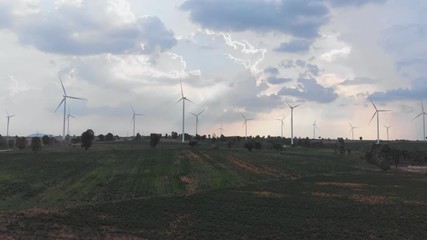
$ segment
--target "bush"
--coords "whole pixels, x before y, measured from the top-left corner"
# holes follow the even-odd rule
[[[154,148],[156,147],[160,140],[161,136],[160,134],[156,134],[152,133],[151,135],[150,133],[150,146]]]
[[[43,145],[50,145],[51,143],[52,142],[50,137],[46,135],[45,135],[42,137],[42,141]]]
[[[112,133],[108,133],[105,137],[105,141],[114,141],[114,137]]]
[[[244,144],[244,148],[248,149],[249,152],[251,152],[254,147],[254,146],[253,142],[247,142]]]
[[[31,140],[31,147],[33,152],[36,153],[40,150],[41,150],[41,142],[42,142],[40,138],[38,137],[33,137]]]
[[[27,145],[27,141],[25,137],[16,137],[16,147],[17,145],[18,149],[22,150],[25,149],[26,145]]]
[[[198,142],[195,140],[190,140],[189,143],[190,146],[193,147],[196,145],[197,145]]]

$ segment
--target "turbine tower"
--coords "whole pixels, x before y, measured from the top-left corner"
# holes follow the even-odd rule
[[[133,137],[135,137],[135,128],[136,116],[141,116],[144,114],[135,113],[135,111],[133,107],[131,105],[132,113],[133,113],[132,116],[133,116],[131,121],[133,122]]]
[[[286,119],[287,114],[285,114],[283,118],[275,119],[281,122],[281,138],[283,138],[283,134],[284,122],[285,117]]]
[[[352,135],[352,140],[354,140],[354,129],[359,128],[354,126],[351,124],[352,123],[349,124],[351,128],[350,131]]]
[[[245,127],[245,140],[247,140],[247,122],[251,120],[255,120],[253,119],[249,119],[244,116],[243,113],[240,112],[240,113],[244,119],[243,127],[244,125]]]
[[[185,141],[185,101],[193,102],[187,98],[184,94],[182,85],[182,81],[180,79],[181,92],[181,96],[182,96],[177,102],[177,103],[181,101],[182,101],[183,105],[182,118],[182,143],[186,142]]]
[[[313,124],[313,139],[316,139],[316,134],[315,133],[317,132],[315,132],[317,128],[316,121],[316,119]]]
[[[219,130],[220,130],[220,136],[224,135],[223,134],[223,130],[224,130],[222,126],[222,124],[221,122],[220,128],[216,129]]]
[[[374,103],[370,98],[368,98],[371,102],[375,109],[375,112],[370,120],[369,124],[375,116],[376,114],[377,118],[377,140],[376,144],[379,144],[380,143],[379,136],[379,113],[381,112],[385,112],[390,110],[386,110],[378,109]]]
[[[386,129],[387,137],[387,141],[389,141],[389,129],[391,126],[384,125],[384,126]]]
[[[423,141],[426,141],[426,137],[425,124],[425,117],[427,114],[424,109],[423,105],[423,101],[421,101],[422,110],[423,111],[412,120],[414,120],[419,117],[422,116],[423,126]]]
[[[293,112],[294,108],[298,107],[299,106],[303,104],[298,104],[293,106],[288,103],[286,104],[290,107],[291,111],[291,145],[293,145],[294,136],[293,135]]]
[[[6,114],[7,122],[7,132],[6,136],[8,139],[9,135],[9,130],[10,118],[14,117],[16,115],[9,115],[9,114],[6,110],[6,112],[7,116]]]
[[[67,103],[67,98],[71,99],[84,100],[88,100],[86,99],[80,98],[67,95],[65,88],[61,79],[61,77],[58,73],[59,78],[63,91],[63,98],[62,100],[56,109],[55,112],[59,109],[62,104],[64,105],[63,122],[63,136],[62,134],[64,141],[65,139],[65,134],[66,118],[67,106],[66,101]]]

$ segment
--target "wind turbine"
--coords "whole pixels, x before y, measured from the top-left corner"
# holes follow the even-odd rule
[[[392,126],[388,126],[384,125],[385,129],[386,127],[387,137],[387,141],[389,141],[389,128]]]
[[[222,126],[222,124],[221,122],[220,128],[216,129],[219,130],[220,130],[220,136],[224,135],[223,134],[223,130],[224,130]]]
[[[286,104],[290,107],[291,111],[291,145],[293,145],[294,136],[293,135],[293,112],[294,108],[298,107],[299,106],[303,104],[298,104],[293,106],[288,103]]]
[[[375,143],[379,144],[380,143],[379,140],[379,113],[382,112],[390,111],[391,110],[387,110],[377,109],[377,108],[373,101],[369,98],[368,98],[371,102],[375,109],[375,112],[370,120],[369,124],[375,116],[376,114],[377,118],[377,142]]]
[[[190,111],[190,114],[194,115],[196,118],[196,137],[198,134],[198,120],[199,122],[198,118],[200,114],[201,114],[206,110],[204,109],[197,114],[191,113]]]
[[[67,95],[65,88],[61,79],[60,73],[59,75],[58,73],[59,78],[63,91],[64,95],[62,100],[56,109],[55,112],[59,109],[62,104],[64,105],[63,122],[63,139],[65,139],[65,134],[66,116],[66,110],[67,106],[66,101],[67,103],[67,98],[72,99],[83,100],[87,100],[87,99],[75,97]]]
[[[245,138],[247,141],[247,122],[251,120],[255,120],[253,119],[248,119],[243,115],[244,114],[240,112],[240,113],[244,119],[245,120],[243,124],[244,127],[245,125]]]
[[[419,117],[422,116],[423,124],[423,141],[426,141],[426,137],[425,124],[425,117],[427,114],[424,109],[423,105],[423,101],[421,101],[422,110],[423,111],[412,120],[414,120]]]
[[[354,129],[358,128],[359,127],[354,127],[351,123],[349,124],[351,128],[350,131],[352,134],[352,140],[354,140]]]
[[[6,110],[6,112],[7,116],[6,114],[7,122],[7,132],[6,136],[8,139],[9,135],[9,128],[10,118],[14,117],[16,115],[9,115],[9,114]]]
[[[70,143],[71,139],[70,132],[69,133],[70,126],[69,128],[70,122],[70,117],[76,119],[76,117],[70,114],[70,108],[68,109],[67,120],[67,133],[69,140],[68,142]]]
[[[316,138],[315,130],[317,129],[316,120],[315,120],[313,124],[313,139],[317,139]]]
[[[180,79],[181,92],[181,96],[182,96],[177,102],[177,103],[181,101],[182,101],[183,105],[182,118],[182,143],[186,142],[185,141],[185,101],[193,102],[190,100],[186,97],[185,98],[182,85],[182,81]]]
[[[135,128],[136,116],[141,116],[144,114],[135,113],[135,111],[133,107],[131,106],[132,111],[133,115],[131,116],[133,116],[131,121],[133,122],[133,137],[135,137]]]
[[[284,122],[285,117],[286,119],[287,114],[285,114],[283,118],[275,119],[281,122],[281,138],[283,138],[283,134]]]

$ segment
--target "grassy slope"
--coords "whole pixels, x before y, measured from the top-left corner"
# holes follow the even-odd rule
[[[157,149],[135,146],[113,146],[116,150],[111,150],[111,146],[98,146],[87,152],[75,149],[63,151],[49,150],[36,154],[28,153],[1,153],[0,158],[0,217],[0,237],[13,235],[22,237],[85,238],[129,237],[155,239],[304,239],[323,238],[378,239],[426,239],[427,197],[425,193],[427,176],[419,174],[381,172],[366,164],[355,155],[342,157],[334,155],[331,150],[294,148],[282,153],[264,150],[250,153],[240,148],[215,150],[203,145],[194,149],[172,144],[163,144]]]

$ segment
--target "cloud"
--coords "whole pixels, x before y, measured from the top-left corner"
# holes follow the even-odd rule
[[[278,95],[285,96],[291,96],[295,97],[309,101],[313,101],[321,103],[328,103],[333,101],[338,98],[338,94],[336,94],[333,88],[326,88],[318,84],[315,79],[309,78],[299,78],[298,81],[299,86],[296,88],[291,88],[285,87],[281,89],[278,93]]]
[[[381,4],[386,2],[388,0],[343,0],[327,0],[332,6],[337,7],[356,6],[360,7],[360,6],[371,3],[376,4]]]
[[[281,84],[292,81],[292,79],[288,78],[280,78],[273,76],[271,76],[267,78],[267,82],[274,85]]]
[[[384,92],[376,92],[370,95],[370,97],[374,100],[382,101],[395,100],[414,100],[427,99],[427,87],[426,83],[427,81],[427,77],[423,78],[417,79],[413,81],[410,87],[404,88],[399,88]]]
[[[264,73],[270,74],[274,76],[279,74],[279,70],[277,68],[273,67],[269,67],[265,69],[264,68]]]
[[[302,38],[310,39],[317,38],[319,29],[322,25],[328,22],[329,18],[329,10],[323,2],[319,1],[303,1],[297,0],[275,1],[247,0],[187,0],[182,4],[181,9],[190,12],[190,17],[193,22],[197,23],[206,28],[224,31],[239,31],[252,30],[258,32],[276,31]]]
[[[340,83],[339,85],[349,86],[354,85],[370,84],[374,84],[376,80],[369,78],[358,77],[353,79],[348,79]]]
[[[3,21],[5,26],[16,34],[22,44],[33,46],[44,52],[77,55],[87,55],[107,53],[117,54],[132,53],[150,54],[157,51],[164,51],[174,46],[177,42],[172,31],[168,30],[159,18],[150,16],[134,17],[127,2],[123,0],[104,1],[100,0],[86,0],[76,5],[66,1],[56,2],[56,8],[49,11],[32,11],[20,12],[19,16],[13,14],[8,21]],[[1,7],[9,7],[8,12],[16,12],[17,5],[0,6],[1,13]]]
[[[312,41],[302,40],[304,39],[300,39],[296,40],[293,40],[289,42],[283,43],[278,47],[274,49],[277,52],[282,52],[297,53],[306,52],[310,50],[310,47],[312,43]]]

